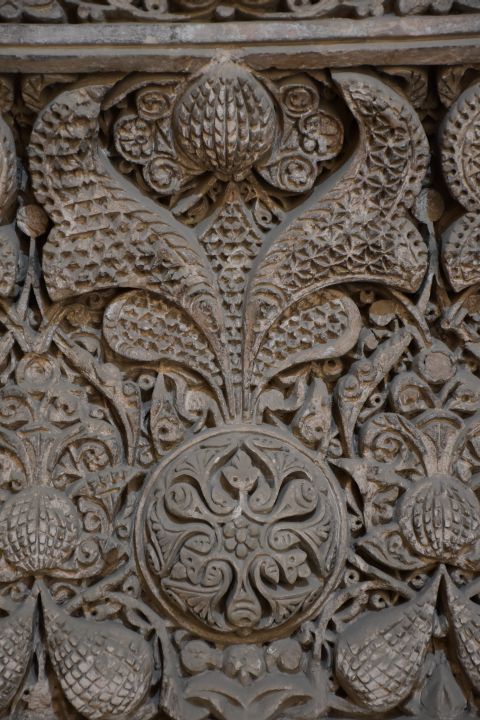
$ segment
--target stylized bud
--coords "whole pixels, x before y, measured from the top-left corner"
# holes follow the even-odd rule
[[[177,102],[174,112],[174,125],[177,141],[182,150],[201,167],[214,172],[223,179],[240,179],[248,173],[252,165],[269,151],[274,139],[276,124],[273,102],[267,91],[250,73],[234,64],[226,63],[219,65],[203,75],[185,90]]]
[[[402,532],[405,538],[416,552],[426,557],[441,561],[447,561],[480,538],[480,503],[471,489],[450,476],[433,476],[417,483],[403,496],[399,510],[399,521]]]
[[[6,502],[0,513],[0,548],[8,562],[25,572],[33,574],[59,567],[73,554],[80,534],[80,524],[77,510],[71,501],[54,488],[42,486],[32,486],[13,496]]]

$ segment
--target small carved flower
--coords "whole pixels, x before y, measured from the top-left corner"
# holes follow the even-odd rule
[[[146,182],[157,192],[161,194],[168,194],[176,191],[180,188],[182,179],[182,174],[178,164],[172,160],[161,155],[157,155],[151,159],[145,167],[143,173]]]
[[[250,684],[265,673],[265,664],[262,652],[259,648],[249,645],[240,645],[227,648],[224,657],[224,671],[227,676],[233,678],[238,678],[242,685],[246,685]]]
[[[154,120],[163,118],[172,110],[172,95],[162,88],[149,86],[138,91],[136,95],[136,103],[139,115],[146,120]]]
[[[301,192],[311,187],[313,177],[315,177],[316,169],[312,162],[305,157],[300,155],[290,158],[285,158],[280,164],[279,171],[279,175],[282,185],[288,190],[296,192]]]
[[[216,668],[217,664],[217,651],[206,642],[202,640],[192,640],[184,645],[181,650],[181,662],[186,671],[191,674],[195,674],[203,672],[208,669]]]
[[[234,552],[238,559],[243,559],[248,555],[249,551],[255,550],[259,544],[259,538],[260,532],[259,527],[250,523],[242,516],[234,520],[229,522],[224,526],[223,531],[225,542],[225,547],[229,552]]]
[[[340,151],[343,140],[343,129],[341,123],[330,114],[320,110],[301,118],[299,122],[299,128],[303,135],[303,147],[306,152],[314,152],[325,160],[333,157]]]
[[[152,126],[145,120],[136,116],[129,115],[119,118],[115,124],[114,133],[115,145],[119,153],[127,160],[138,163],[146,163],[153,153],[154,147],[154,136]]]
[[[90,472],[94,472],[106,467],[109,463],[109,457],[103,444],[99,443],[97,444],[92,441],[83,451],[78,461],[81,464]]]
[[[270,671],[276,666],[281,672],[294,673],[298,671],[300,667],[302,659],[302,648],[298,641],[291,638],[286,638],[273,642],[269,647],[267,651],[267,665]]]
[[[285,556],[280,559],[287,582],[291,584],[295,584],[299,578],[304,579],[308,578],[311,574],[311,570],[307,562],[307,556],[305,552],[298,549],[294,549]]]
[[[308,237],[309,229],[305,226],[305,241],[297,247],[292,247],[289,253],[285,255],[285,259],[282,265],[281,271],[284,282],[294,286],[302,287],[311,281],[312,277],[317,273],[327,267],[331,267],[330,257],[324,250],[320,250],[314,241],[309,241]]]
[[[317,108],[319,100],[317,90],[306,81],[302,82],[293,80],[287,84],[283,91],[282,101],[288,114],[295,116],[300,116],[313,111]]]

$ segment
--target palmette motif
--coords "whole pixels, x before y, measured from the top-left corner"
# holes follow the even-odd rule
[[[21,96],[9,98],[0,128],[0,253],[4,258],[0,295],[0,717],[58,720],[68,717],[98,720],[249,720],[385,717],[460,720],[476,717],[480,708],[479,585],[480,560],[479,343],[475,248],[478,186],[476,155],[478,72],[469,66],[430,74],[423,68],[260,71],[223,56],[194,72],[179,63],[178,72],[23,79]],[[321,16],[321,3],[244,3],[235,7],[246,15],[286,12]],[[432,161],[432,124],[441,113],[442,185]],[[178,2],[175,13],[211,15],[216,3]],[[397,13],[436,11],[435,4],[396,3]],[[342,10],[359,14],[361,5],[351,1]],[[17,171],[15,155],[27,135]]]

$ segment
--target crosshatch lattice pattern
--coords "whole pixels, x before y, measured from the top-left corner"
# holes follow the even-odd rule
[[[474,66],[257,71],[229,60],[218,60],[195,72],[93,76],[33,75],[0,77],[0,706],[1,718],[30,719],[316,720],[320,718],[476,718],[480,709],[480,71]]]

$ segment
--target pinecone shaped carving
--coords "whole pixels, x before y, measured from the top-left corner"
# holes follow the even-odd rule
[[[78,513],[72,502],[54,488],[43,486],[32,486],[11,497],[4,505],[0,514],[0,548],[9,562],[26,573],[37,573],[59,567],[71,556],[74,551],[80,532]]]
[[[203,75],[182,94],[174,111],[174,125],[177,141],[182,150],[202,168],[215,172],[223,179],[240,179],[246,175],[253,164],[269,151],[273,143],[276,128],[275,113],[273,103],[265,88],[248,72],[232,63],[223,63]]]
[[[450,621],[453,632],[459,662],[477,691],[480,690],[480,607],[468,599],[463,597],[451,581],[447,579],[447,598],[449,609]]]
[[[0,709],[7,707],[17,692],[28,667],[32,653],[33,615],[37,598],[30,597],[25,602],[16,612],[0,620]]]
[[[403,534],[415,551],[424,556],[444,561],[457,556],[459,552],[479,539],[480,525],[480,505],[473,491],[453,478],[446,476],[435,476],[417,484],[405,495],[400,507],[400,523]]]
[[[348,627],[340,637],[336,650],[336,660],[337,676],[343,688],[358,702],[374,711],[385,712],[397,706],[407,698],[413,688],[431,638],[433,618],[439,582],[438,577],[415,599],[404,604],[377,612],[369,612]]]
[[[45,592],[42,596],[48,648],[54,668],[67,699],[77,711],[90,720],[108,720],[112,718],[121,718],[132,712],[142,701],[150,685],[153,669],[152,653],[147,643],[141,636],[113,621],[93,621],[71,617],[55,604]]]

